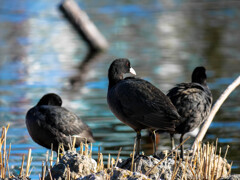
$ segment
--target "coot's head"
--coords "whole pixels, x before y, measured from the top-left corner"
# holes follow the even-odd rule
[[[207,79],[206,70],[205,68],[201,66],[202,67],[196,67],[193,72],[192,75],[192,82],[201,84],[206,86],[207,82],[206,81]]]
[[[38,106],[42,105],[46,105],[61,106],[62,104],[62,102],[61,97],[54,93],[47,93],[49,94],[45,94],[39,101],[37,105]]]
[[[132,68],[129,60],[124,58],[120,58],[113,61],[109,68],[108,75],[109,83],[109,87],[110,87],[114,86],[117,82],[123,79],[124,79],[124,74],[130,73],[134,75],[136,75],[136,73],[134,69]]]

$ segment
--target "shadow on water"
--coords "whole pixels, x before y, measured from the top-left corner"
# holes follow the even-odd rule
[[[41,0],[36,2],[27,0],[19,1],[12,1],[2,0],[0,4],[0,53],[1,57],[0,66],[0,125],[5,126],[10,122],[10,128],[8,134],[8,142],[12,144],[10,167],[18,171],[21,161],[22,154],[27,154],[28,148],[32,148],[33,160],[32,165],[33,169],[31,177],[36,180],[41,169],[41,163],[45,158],[46,149],[33,142],[26,129],[25,122],[25,115],[28,109],[35,105],[42,95],[49,92],[55,92],[62,97],[64,106],[78,115],[92,128],[96,143],[93,144],[95,157],[99,145],[106,160],[109,152],[115,157],[120,147],[123,147],[121,157],[127,157],[132,152],[135,133],[131,128],[125,125],[113,116],[107,105],[106,98],[108,82],[107,77],[107,72],[109,65],[114,58],[121,57],[129,57],[134,68],[139,76],[150,81],[165,92],[177,83],[190,81],[190,76],[195,66],[202,65],[206,66],[208,75],[208,81],[214,97],[215,102],[225,88],[239,75],[240,59],[239,47],[240,35],[240,3],[235,1],[228,2],[224,1],[187,1],[189,2],[163,0],[159,1],[118,2],[108,0],[100,1],[78,1],[82,8],[87,11],[90,17],[112,45],[106,53],[87,52],[85,45],[62,15],[58,10],[58,1]],[[239,90],[238,88],[227,100],[221,108],[211,126],[204,141],[214,141],[218,136],[220,145],[225,150],[228,143],[230,147],[227,159],[234,162],[233,173],[240,173],[240,156],[238,152],[240,147]],[[158,150],[170,149],[169,134],[163,134],[159,137]],[[152,154],[151,142],[148,138],[148,132],[144,130],[142,143],[145,154]],[[185,146],[190,147],[193,137]]]

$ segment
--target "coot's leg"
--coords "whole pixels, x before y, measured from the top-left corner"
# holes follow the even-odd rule
[[[180,157],[183,161],[184,160],[183,156],[184,158],[183,151],[184,153],[184,148],[182,144],[181,147],[181,152]],[[184,134],[181,134],[180,140],[180,144],[183,142],[183,138]]]
[[[136,156],[139,156],[141,145],[141,131],[137,130],[139,131],[135,131],[137,132],[137,136],[136,139],[137,137],[136,151]]]
[[[172,145],[171,149],[173,150],[175,147],[174,138],[174,134],[170,133],[171,147]]]

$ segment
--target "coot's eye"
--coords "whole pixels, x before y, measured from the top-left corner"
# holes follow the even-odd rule
[[[129,67],[129,62],[126,62],[126,67]]]

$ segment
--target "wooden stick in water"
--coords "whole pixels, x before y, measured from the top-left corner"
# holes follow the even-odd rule
[[[192,148],[195,149],[198,142],[202,141],[212,121],[219,109],[223,103],[233,90],[240,85],[240,76],[238,76],[238,78],[231,84],[228,87],[222,94],[216,102],[212,108],[212,109],[207,119],[204,123],[200,131],[195,139],[194,144],[193,142]]]
[[[108,48],[108,43],[107,41],[94,24],[89,18],[87,14],[82,10],[74,0],[65,0],[61,3],[60,8],[62,11],[70,21],[75,28],[80,34],[85,41],[86,41],[90,48],[90,49],[97,50],[104,50]]]

